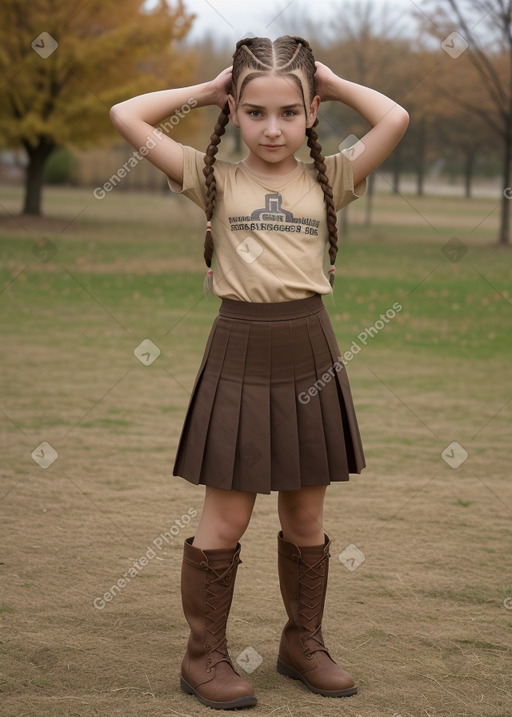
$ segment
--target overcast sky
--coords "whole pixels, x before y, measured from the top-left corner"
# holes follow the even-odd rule
[[[335,16],[340,17],[349,4],[343,0],[183,0],[187,10],[197,15],[190,37],[195,39],[207,32],[216,36],[222,36],[234,43],[238,40],[249,35],[264,36],[274,39],[286,30],[286,20],[292,22],[297,16],[301,17],[305,15],[316,21],[327,21]],[[407,12],[416,7],[417,0],[372,0],[375,6],[387,6],[395,10],[399,7]]]

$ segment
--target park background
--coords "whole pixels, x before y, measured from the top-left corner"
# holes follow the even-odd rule
[[[179,691],[179,666],[188,632],[181,610],[179,584],[183,540],[195,532],[203,491],[171,475],[173,458],[189,396],[218,300],[203,293],[203,214],[185,199],[171,195],[161,174],[116,136],[109,123],[108,107],[132,94],[208,80],[229,63],[236,40],[248,35],[301,34],[309,39],[317,57],[342,76],[388,93],[409,111],[412,123],[401,145],[371,179],[367,195],[340,214],[341,237],[334,297],[326,303],[342,351],[357,348],[347,366],[369,465],[363,474],[330,489],[326,503],[326,529],[334,543],[323,633],[334,657],[356,677],[360,694],[344,701],[323,699],[275,673],[276,652],[284,619],[276,571],[276,495],[260,496],[246,537],[228,632],[231,656],[254,686],[260,703],[251,713],[279,717],[345,714],[351,717],[511,717],[510,660],[512,625],[510,438],[512,390],[509,212],[512,194],[511,3],[501,0],[366,2],[231,2],[199,0],[146,4],[136,0],[55,2],[5,2],[0,5],[0,223],[2,360],[0,418],[1,462],[0,652],[2,715],[25,715],[201,715],[206,709]],[[367,128],[350,110],[327,102],[320,110],[319,133],[326,155],[361,136]],[[206,107],[175,118],[168,130],[182,142],[205,148],[217,111]],[[219,155],[235,161],[244,155],[236,133],[229,129]]]

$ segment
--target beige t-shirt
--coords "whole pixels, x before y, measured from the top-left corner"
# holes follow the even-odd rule
[[[332,291],[328,278],[329,261],[327,220],[322,188],[318,182],[314,164],[299,162],[296,168],[286,176],[275,179],[262,179],[243,164],[217,160],[214,165],[217,188],[217,201],[212,223],[215,250],[213,280],[214,292],[218,297],[253,302],[278,302],[306,298],[315,294],[327,294]],[[333,191],[336,212],[363,194],[366,188],[365,180],[354,188],[351,161],[342,153],[326,157],[327,174]],[[204,153],[184,145],[184,177],[182,186],[168,178],[171,191],[182,193],[200,207],[205,209]]]

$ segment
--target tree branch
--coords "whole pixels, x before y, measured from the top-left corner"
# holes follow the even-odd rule
[[[501,83],[500,79],[492,64],[487,56],[482,50],[474,35],[468,26],[466,21],[459,7],[457,0],[446,0],[454,12],[460,25],[467,37],[473,47],[473,51],[470,51],[469,55],[474,65],[480,74],[491,81],[498,94],[496,96],[493,89],[493,96],[496,103],[499,107],[503,107],[501,101],[501,97],[506,95],[505,90]],[[480,59],[481,65],[476,61],[476,57]],[[487,71],[487,74],[483,69],[484,66]]]

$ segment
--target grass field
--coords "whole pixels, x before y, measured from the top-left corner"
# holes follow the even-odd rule
[[[195,533],[203,492],[171,474],[173,457],[192,385],[218,301],[203,295],[202,214],[182,198],[115,191],[99,202],[87,190],[47,189],[44,220],[19,218],[20,190],[1,186],[1,327],[3,338],[1,414],[1,529],[2,537],[0,618],[1,714],[7,717],[204,715],[207,710],[179,691],[179,668],[188,632],[181,610],[179,580],[183,539]],[[512,715],[511,673],[512,595],[510,441],[512,422],[511,252],[494,246],[500,200],[376,195],[372,227],[363,226],[364,200],[349,209],[350,230],[339,256],[335,298],[326,302],[342,351],[354,351],[347,365],[369,467],[361,475],[328,490],[325,527],[332,540],[331,576],[323,631],[333,656],[357,678],[359,695],[342,701],[318,697],[275,672],[276,653],[284,620],[276,569],[276,496],[259,496],[243,549],[228,635],[233,660],[251,647],[263,660],[249,676],[260,702],[250,714],[283,717],[346,715],[350,717],[503,717]],[[147,338],[159,349],[151,348],[140,361],[133,352]],[[382,328],[378,318],[395,305],[402,306]]]

